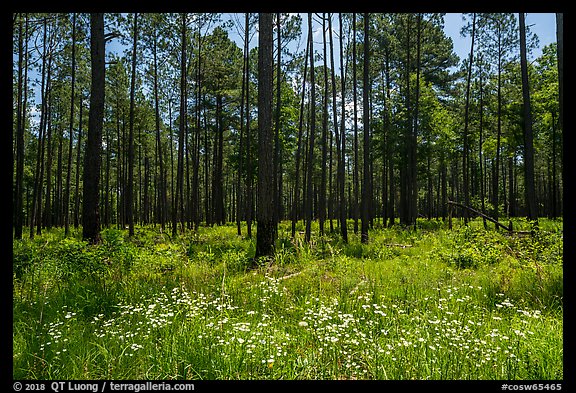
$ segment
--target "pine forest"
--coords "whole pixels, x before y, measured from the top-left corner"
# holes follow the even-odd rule
[[[540,43],[538,13],[462,13],[456,38],[448,33],[448,13],[12,13],[12,194],[13,378],[30,390],[32,380],[114,380],[163,381],[197,382],[208,380],[337,380],[422,381],[495,380],[517,381],[544,381],[553,391],[563,388],[563,13],[551,14],[551,40]]]

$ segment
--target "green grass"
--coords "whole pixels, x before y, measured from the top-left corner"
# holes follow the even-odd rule
[[[81,241],[79,231],[66,239],[60,229],[48,231],[33,240],[14,241],[13,378],[20,379],[390,379],[394,380],[461,379],[511,379],[563,380],[563,284],[562,221],[541,220],[538,235],[520,237],[483,229],[482,221],[473,221],[468,228],[456,222],[452,231],[437,221],[419,221],[418,229],[374,228],[368,244],[360,244],[359,235],[351,233],[349,244],[343,244],[336,233],[313,237],[311,244],[291,238],[289,222],[280,225],[275,260],[249,269],[256,241],[236,235],[235,225],[207,228],[172,239],[151,227],[139,227],[131,240],[123,230],[103,230],[103,244],[94,246]],[[531,228],[527,221],[514,221],[515,229]]]

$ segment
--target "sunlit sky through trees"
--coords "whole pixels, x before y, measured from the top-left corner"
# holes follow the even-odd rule
[[[526,17],[526,25],[539,37],[539,46],[529,55],[532,60],[541,55],[543,47],[553,42],[556,42],[556,22],[554,13],[528,13]],[[470,36],[462,37],[461,30],[464,22],[462,13],[446,13],[444,19],[444,30],[447,36],[451,37],[453,41],[455,53],[462,59],[468,55],[470,50]],[[304,50],[307,33],[307,26],[305,22],[302,25],[302,34],[300,38],[291,43],[291,49]],[[120,44],[119,40],[112,40],[107,49],[112,52],[122,52],[125,48]],[[242,48],[242,38],[238,34],[234,26],[229,33],[231,38]],[[315,25],[315,33],[314,38],[319,44],[322,39],[321,25],[319,23]],[[250,44],[251,48],[257,46],[257,31],[252,38]],[[336,33],[338,29],[338,23],[337,19],[332,23]],[[225,14],[224,19],[234,19],[232,14]],[[337,44],[334,49],[336,57],[339,56]],[[304,21],[305,20],[304,13],[302,13]]]
[[[542,54],[542,48],[556,41],[556,21],[554,13],[528,13],[526,16],[526,25],[538,38],[538,47],[527,55],[530,62]],[[446,13],[444,17],[444,30],[447,36],[451,37],[454,44],[454,52],[462,59],[466,58],[470,51],[470,36],[463,37],[461,34],[461,29],[464,23],[462,13]],[[307,24],[302,22],[302,33],[300,37],[290,43],[289,50],[291,51],[304,52],[307,34]],[[112,39],[107,45],[107,52],[121,54],[125,51],[130,49],[121,43],[119,39]],[[320,45],[322,41],[322,27],[317,17],[315,19],[314,27],[315,31],[314,38],[316,44]],[[242,41],[244,39],[238,33],[237,27],[233,26],[229,31],[229,37],[236,42],[240,49],[243,45]],[[250,48],[256,47],[258,40],[257,31],[252,36],[250,43]],[[36,94],[35,103],[40,103],[39,91],[40,87],[39,82],[35,87]],[[333,21],[333,28],[337,37],[338,31],[338,21],[337,17]],[[233,14],[224,14],[222,20],[235,19]],[[335,59],[339,59],[339,46],[335,45],[334,49],[335,53]],[[33,81],[38,75],[34,70],[30,70]],[[36,118],[36,109],[31,105],[32,116]],[[337,71],[339,71],[339,62],[337,60],[336,65]],[[303,21],[305,21],[305,13],[302,13]],[[240,16],[237,20],[243,20]]]

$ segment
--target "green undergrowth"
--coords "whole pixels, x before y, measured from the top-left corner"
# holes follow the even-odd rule
[[[205,227],[173,238],[156,226],[138,227],[131,239],[124,230],[103,229],[101,245],[88,245],[77,231],[66,239],[59,228],[44,232],[40,237],[13,242],[13,378],[18,379],[474,379],[523,379],[556,380],[563,379],[563,221],[540,219],[538,230],[531,234],[512,234],[485,228],[478,219],[465,226],[457,220],[450,231],[442,221],[419,220],[416,228],[382,227],[376,221],[367,244],[360,243],[360,234],[349,233],[349,243],[343,243],[337,231],[320,236],[315,225],[311,242],[305,244],[301,227],[292,239],[289,222],[280,224],[274,259],[254,261],[255,239],[237,235],[236,226]],[[529,221],[516,220],[514,230],[531,230]]]

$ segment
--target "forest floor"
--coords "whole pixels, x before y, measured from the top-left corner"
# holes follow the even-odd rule
[[[201,227],[197,233],[189,232],[172,239],[157,226],[137,227],[134,238],[127,238],[127,231],[104,229],[102,245],[87,245],[77,229],[66,239],[62,229],[45,230],[40,237],[13,242],[13,379],[120,379],[143,380],[191,379],[195,380],[238,379],[517,380],[563,380],[563,221],[542,219],[535,235],[513,235],[490,228],[486,231],[478,218],[465,227],[459,220],[450,231],[442,221],[419,220],[417,230],[374,226],[368,244],[360,244],[360,234],[350,233],[349,244],[342,243],[338,231],[319,238],[316,224],[310,244],[304,243],[299,231],[292,240],[289,221],[280,225],[275,260],[249,269],[256,241],[236,234],[236,226]],[[514,229],[531,229],[525,220],[514,220]]]

